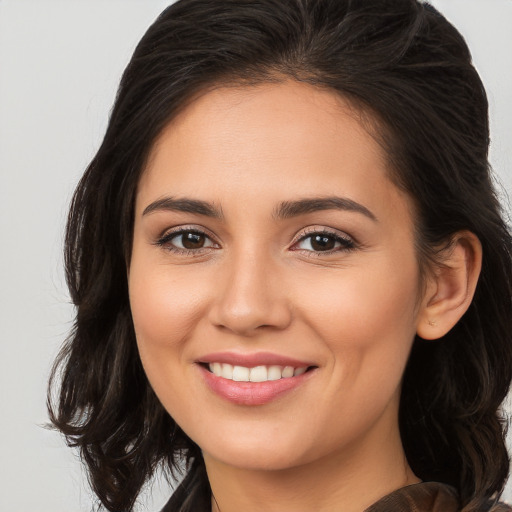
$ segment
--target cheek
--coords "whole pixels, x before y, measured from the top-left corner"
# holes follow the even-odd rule
[[[383,392],[390,393],[399,385],[416,331],[416,308],[419,286],[419,276],[414,258],[404,259],[397,263],[394,259],[380,261],[378,265],[368,265],[359,271],[354,268],[342,270],[337,279],[327,279],[316,282],[316,293],[308,299],[308,305],[302,308],[310,327],[319,334],[332,356],[333,372],[338,376],[336,383],[340,386],[340,380],[355,393],[368,391],[370,386],[377,393]]]
[[[140,357],[147,376],[153,388],[163,403],[179,409],[180,399],[185,392],[182,384],[192,366],[187,358],[186,349],[204,314],[205,294],[204,279],[196,273],[193,279],[188,268],[176,268],[170,269],[168,265],[152,262],[150,258],[143,258],[135,253],[131,264],[129,280],[129,290],[131,310]]]
[[[385,264],[374,271],[366,267],[365,272],[340,272],[340,278],[321,284],[317,280],[317,292],[303,309],[310,329],[315,331],[331,355],[328,365],[331,377],[324,391],[325,396],[330,396],[333,401],[329,410],[322,410],[323,421],[337,426],[324,435],[331,435],[333,444],[338,438],[340,429],[344,429],[347,438],[351,438],[375,423],[384,411],[390,411],[391,417],[398,406],[401,380],[415,334],[416,305],[418,276],[415,266],[404,262],[400,272],[392,265]],[[394,415],[389,421],[394,422]]]
[[[343,270],[335,278],[329,276],[311,283],[311,287],[304,287],[316,290],[314,294],[303,294],[304,310],[309,311],[309,320],[322,330],[329,331],[342,333],[344,339],[356,338],[360,340],[367,339],[368,343],[372,342],[373,337],[363,335],[373,332],[384,335],[389,332],[397,332],[404,329],[409,332],[415,325],[415,312],[418,294],[418,274],[414,268],[399,271],[400,265],[373,270],[370,266],[360,270],[352,269]]]
[[[190,329],[199,319],[204,291],[204,287],[200,287],[199,279],[181,278],[177,272],[170,273],[165,265],[144,267],[136,262],[132,262],[129,282],[129,290],[131,310],[137,338],[143,344],[149,343],[157,345],[162,344],[166,346],[178,344]]]
[[[165,265],[139,265],[135,257],[130,268],[129,285],[130,304],[139,353],[146,375],[153,389],[166,409],[172,412],[175,419],[188,415],[189,389],[183,383],[188,381],[193,364],[187,358],[186,349],[202,315],[204,298],[204,287],[200,288],[200,280],[180,278],[180,272],[169,272],[169,267]]]

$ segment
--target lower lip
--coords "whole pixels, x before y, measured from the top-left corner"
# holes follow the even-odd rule
[[[212,373],[202,366],[198,365],[201,371],[204,379],[209,388],[215,393],[226,400],[239,405],[249,405],[253,406],[266,404],[295,389],[310,378],[314,370],[311,370],[299,376],[277,379],[279,380],[260,382],[239,382],[219,377]]]

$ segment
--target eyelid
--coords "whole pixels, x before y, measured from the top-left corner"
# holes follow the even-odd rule
[[[205,251],[218,248],[219,244],[214,235],[205,227],[196,225],[180,225],[174,227],[165,229],[156,239],[153,243],[155,245],[163,248],[171,252],[182,254],[194,254],[196,255],[201,254]],[[209,239],[216,247],[206,247],[195,249],[186,249],[174,246],[171,244],[171,240],[175,237],[181,234],[190,232],[203,235]]]
[[[359,247],[359,245],[353,237],[342,231],[324,226],[309,226],[297,234],[294,238],[289,248],[294,251],[301,251],[308,254],[308,256],[318,256],[350,251]],[[211,249],[219,249],[220,245],[215,236],[206,227],[195,225],[179,225],[174,227],[165,229],[156,239],[153,244],[174,253],[192,255],[199,255]],[[324,251],[314,251],[306,249],[292,248],[312,235],[326,235],[334,238],[341,243],[341,247]],[[175,237],[181,234],[190,232],[200,234],[206,237],[212,242],[213,246],[194,249],[187,249],[178,247],[172,244],[171,240]]]
[[[295,236],[290,248],[292,248],[302,241],[313,235],[328,235],[340,241],[344,246],[333,250],[321,251],[312,251],[304,249],[291,249],[297,251],[302,251],[313,254],[316,256],[333,254],[334,253],[353,250],[359,247],[358,243],[353,237],[342,231],[324,226],[311,226],[301,231],[300,233]]]
[[[217,237],[213,234],[210,230],[203,226],[195,224],[180,224],[172,227],[168,227],[161,231],[157,238],[160,239],[172,234],[178,234],[184,232],[196,232],[207,236],[213,240]]]

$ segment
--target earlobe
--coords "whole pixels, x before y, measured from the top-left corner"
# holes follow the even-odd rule
[[[450,331],[469,308],[475,292],[481,268],[482,256],[482,249],[480,241],[472,232],[462,231],[454,235],[450,244],[440,255],[440,262],[428,277],[420,312],[418,316],[417,333],[420,338],[431,340],[440,338]]]

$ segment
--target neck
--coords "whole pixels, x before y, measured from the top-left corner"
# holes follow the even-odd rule
[[[408,465],[397,429],[383,438],[381,434],[374,439],[366,438],[361,446],[346,447],[338,453],[332,453],[311,462],[285,469],[273,470],[238,468],[231,466],[204,454],[205,462],[213,494],[212,505],[212,512],[255,512],[263,510],[270,512],[330,512],[341,509],[345,512],[361,512],[387,494],[399,488],[419,482]]]

